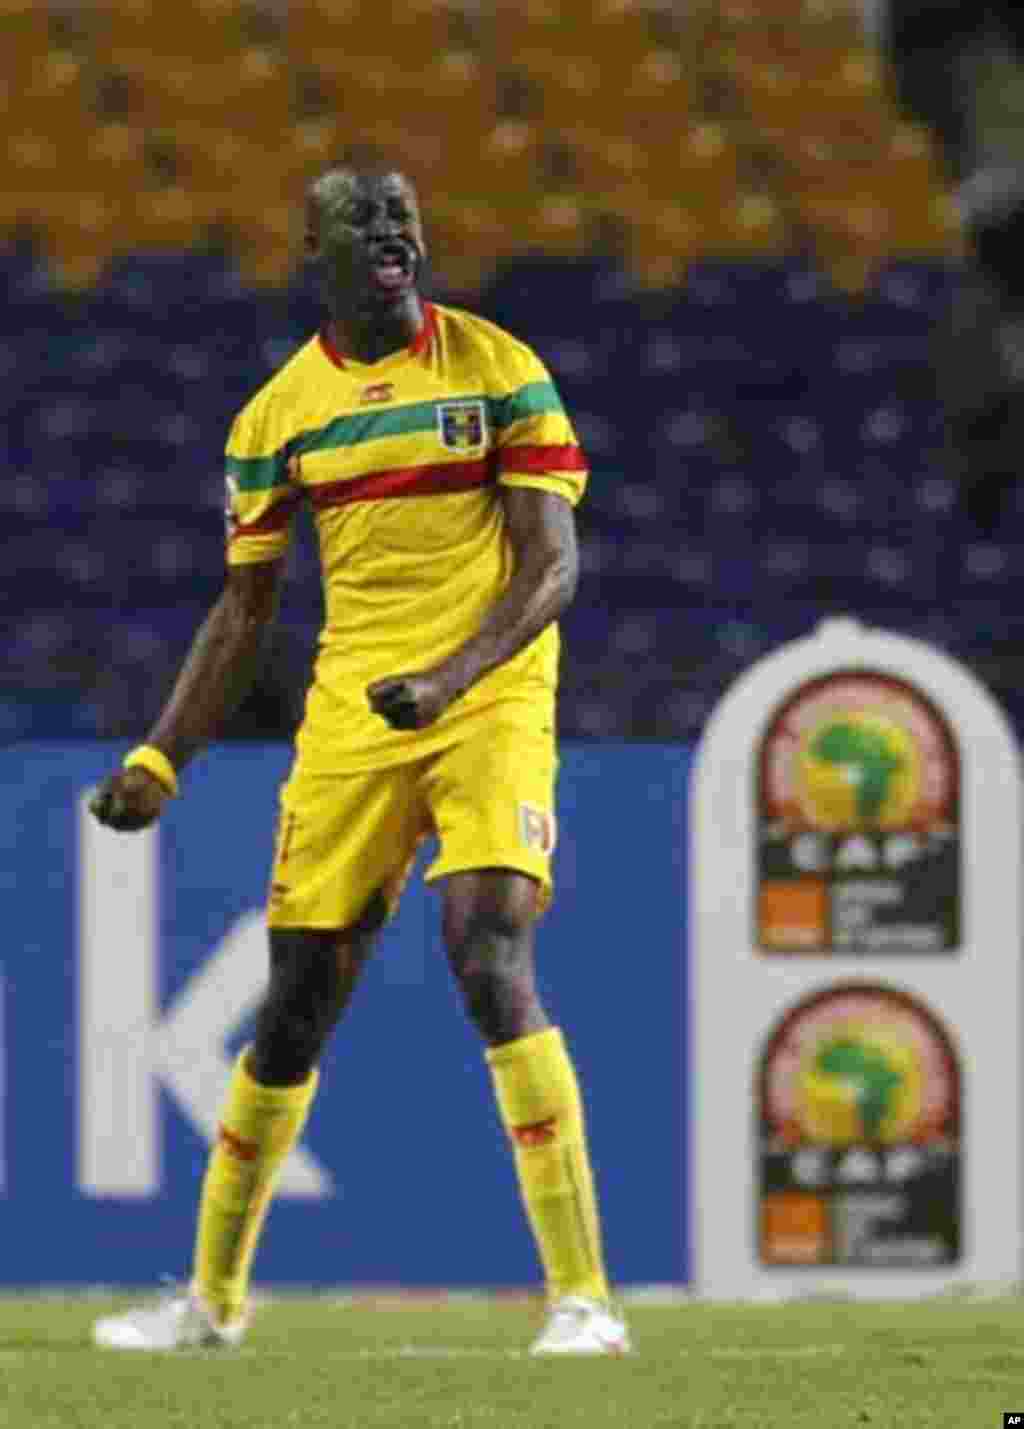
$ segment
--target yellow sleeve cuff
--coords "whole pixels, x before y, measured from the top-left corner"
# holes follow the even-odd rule
[[[172,797],[178,795],[178,782],[176,770],[168,757],[160,750],[153,746],[141,745],[130,752],[123,761],[123,768],[142,767],[160,782]]]

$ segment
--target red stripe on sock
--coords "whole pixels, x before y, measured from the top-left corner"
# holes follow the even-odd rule
[[[517,1144],[524,1147],[534,1147],[550,1143],[556,1137],[557,1117],[553,1117],[531,1124],[526,1124],[512,1128],[512,1135]]]
[[[258,1143],[243,1139],[222,1124],[218,1128],[218,1142],[227,1153],[243,1161],[254,1161],[258,1158],[260,1151]]]

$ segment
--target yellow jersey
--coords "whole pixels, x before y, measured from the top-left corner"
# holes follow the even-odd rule
[[[420,757],[451,744],[482,711],[503,723],[548,730],[553,726],[558,654],[558,630],[552,624],[514,658],[481,678],[432,725],[421,730],[395,731],[369,707],[365,688],[376,679],[430,669],[474,635],[511,576],[512,560],[498,489],[502,484],[551,490],[575,505],[585,485],[587,467],[547,369],[529,348],[492,323],[458,309],[424,303],[424,326],[411,347],[367,366],[335,351],[325,330],[306,343],[251,399],[232,424],[226,455],[229,565],[277,560],[286,553],[292,519],[301,501],[309,503],[317,527],[326,614],[297,750],[306,767],[327,772],[360,772]]]

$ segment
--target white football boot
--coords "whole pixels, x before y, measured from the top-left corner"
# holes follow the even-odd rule
[[[93,1326],[93,1341],[99,1347],[125,1350],[166,1351],[181,1349],[212,1349],[233,1348],[239,1345],[248,1326],[248,1316],[244,1315],[226,1325],[218,1324],[210,1310],[200,1297],[190,1290],[170,1293],[154,1306],[134,1308],[122,1314],[99,1319]]]
[[[580,1296],[567,1296],[557,1301],[551,1306],[545,1327],[531,1347],[530,1355],[623,1355],[631,1352],[632,1347],[626,1323],[604,1302]]]

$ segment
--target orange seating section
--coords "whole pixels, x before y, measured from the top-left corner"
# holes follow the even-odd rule
[[[342,154],[371,151],[391,155],[422,185],[437,266],[449,285],[473,289],[502,255],[535,248],[570,256],[585,252],[611,224],[639,281],[654,286],[679,282],[701,254],[757,255],[812,245],[841,281],[856,287],[884,255],[955,254],[961,238],[932,140],[898,113],[884,65],[864,39],[854,0],[548,0],[398,0],[390,6],[358,0],[81,0],[71,9],[39,0],[0,0],[9,120],[0,181],[0,230],[36,225],[68,284],[89,284],[117,250],[194,244],[213,228],[232,235],[244,270],[254,282],[282,283],[298,261],[302,229],[298,201],[308,177]]]

